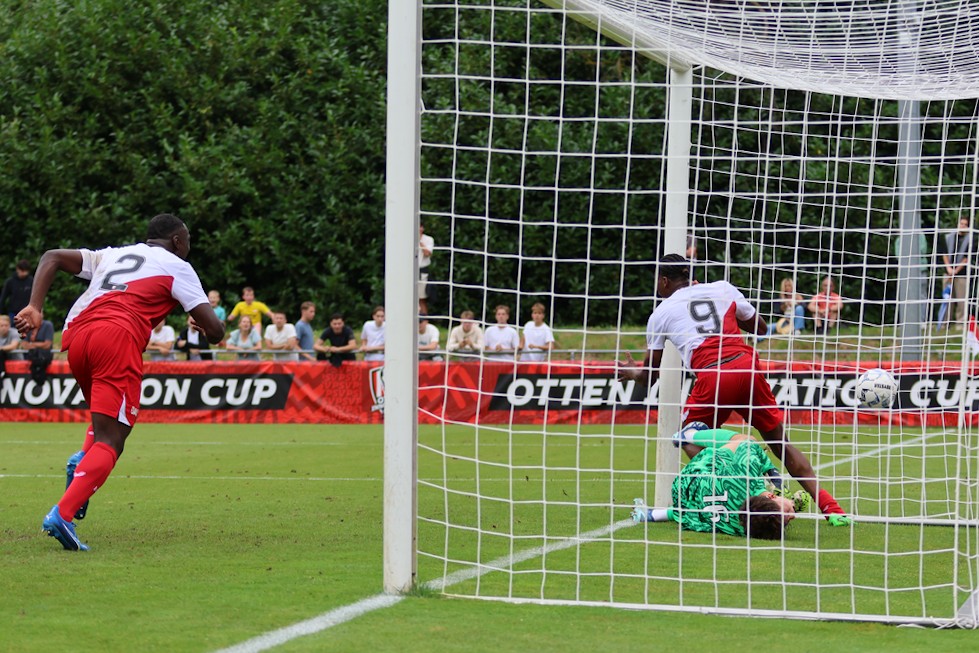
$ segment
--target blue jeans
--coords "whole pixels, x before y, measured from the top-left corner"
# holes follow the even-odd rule
[[[805,329],[805,308],[801,304],[794,306],[794,316],[793,320],[794,324],[794,330],[801,331]]]

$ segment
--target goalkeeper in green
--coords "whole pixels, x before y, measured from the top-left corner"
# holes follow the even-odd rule
[[[781,496],[782,480],[763,447],[748,435],[722,429],[708,429],[704,423],[693,422],[673,436],[675,446],[681,446],[691,459],[672,483],[672,508],[662,509],[648,508],[642,499],[636,499],[632,514],[633,520],[637,522],[677,521],[684,529],[701,532],[718,532],[730,535],[755,537],[765,539],[781,539],[785,526],[795,518],[797,510],[803,510],[808,506],[809,496],[800,490],[793,499]]]

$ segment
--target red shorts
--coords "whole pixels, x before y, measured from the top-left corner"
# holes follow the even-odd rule
[[[110,325],[86,325],[68,329],[62,347],[68,349],[68,361],[74,377],[81,388],[92,413],[105,414],[128,426],[135,424],[139,411],[143,370],[142,350],[131,334],[124,330]]]
[[[734,411],[748,423],[762,433],[770,431],[782,423],[783,413],[778,407],[770,386],[758,367],[757,356],[745,354],[734,360],[726,363],[718,368],[698,371],[696,380],[686,404],[682,422],[700,421],[713,428],[723,425]]]

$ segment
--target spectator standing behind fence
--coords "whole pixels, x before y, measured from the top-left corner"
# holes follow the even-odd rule
[[[297,351],[298,343],[295,326],[287,322],[287,318],[284,312],[276,311],[272,313],[272,322],[265,330],[264,339],[265,349],[274,350],[273,359],[280,361],[297,361],[299,357]]]
[[[258,352],[262,346],[261,339],[250,318],[246,316],[242,316],[239,320],[239,328],[232,331],[227,340],[226,346],[228,350],[235,351],[239,360],[259,360],[259,356]]]
[[[311,324],[316,315],[316,308],[314,303],[310,301],[306,301],[301,304],[301,316],[295,325],[296,335],[299,352],[299,360],[304,361],[316,361],[316,356],[314,350],[315,343],[314,332]]]
[[[544,322],[545,316],[545,306],[541,303],[535,303],[531,310],[532,320],[525,324],[519,345],[522,361],[542,361],[546,360],[550,351],[554,349],[555,343],[553,334],[549,326]]]
[[[477,354],[483,349],[484,338],[482,329],[475,323],[473,311],[465,310],[460,315],[461,324],[453,328],[450,332],[445,351],[472,354]]]
[[[249,286],[245,286],[242,291],[242,300],[235,305],[231,313],[227,316],[227,321],[230,322],[236,319],[240,316],[246,316],[250,318],[254,328],[260,333],[262,328],[262,316],[266,316],[272,319],[272,313],[269,307],[262,302],[256,300],[254,289]]]
[[[187,326],[178,334],[176,342],[175,349],[185,353],[188,361],[212,360],[212,355],[208,352],[203,354],[201,350],[209,350],[210,346],[205,337],[198,331],[191,326],[192,320],[189,314],[187,316]]]
[[[14,316],[28,305],[32,289],[33,281],[30,262],[23,258],[16,263],[14,275],[5,280],[0,293],[0,314],[8,315],[12,323]]]
[[[48,320],[42,320],[39,328],[33,338],[22,338],[20,347],[25,351],[25,358],[30,361],[30,373],[32,380],[36,383],[43,383],[46,378],[47,369],[53,358],[53,348],[54,330],[53,323]]]
[[[174,329],[165,323],[165,319],[159,322],[152,330],[150,336],[146,349],[150,356],[150,361],[171,361],[176,360],[175,354],[173,350],[176,339],[176,335]]]
[[[418,341],[419,360],[424,360],[439,361],[443,360],[442,356],[436,353],[439,348],[440,333],[437,327],[428,321],[428,316],[424,314],[420,314],[418,328]]]
[[[487,328],[484,334],[484,353],[490,360],[513,360],[516,352],[520,345],[520,338],[515,328],[509,325],[510,309],[505,305],[498,305],[495,310],[496,324]]]
[[[13,360],[22,358],[22,354],[17,351],[20,345],[20,338],[18,333],[15,329],[11,328],[11,319],[5,314],[0,314],[0,380],[5,374],[5,364],[7,360]]]
[[[842,299],[835,291],[834,282],[830,276],[825,276],[821,283],[821,292],[816,294],[809,303],[808,307],[813,316],[815,332],[819,334],[828,333],[829,329],[837,327],[839,323],[842,306]]]
[[[208,299],[209,303],[219,320],[223,323],[228,320],[226,310],[221,304],[221,296],[218,290],[210,290],[208,293]]]
[[[434,250],[434,239],[430,236],[425,234],[425,230],[424,225],[420,225],[419,233],[418,254],[419,276],[418,285],[419,307],[419,313],[428,313],[428,302],[429,294],[428,290],[429,270],[431,262],[431,257]]]
[[[968,216],[960,216],[957,229],[946,235],[943,257],[945,276],[945,284],[951,283],[950,308],[948,312],[948,320],[955,323],[958,329],[967,321],[967,306],[969,271],[972,254],[972,246],[971,221]],[[951,313],[954,306],[954,317]]]
[[[364,361],[384,361],[385,337],[385,310],[383,306],[376,306],[373,310],[371,316],[373,319],[364,323],[361,333],[361,346],[360,351],[364,353]]]
[[[335,367],[340,367],[344,361],[355,361],[355,352],[357,345],[353,330],[345,324],[345,319],[342,313],[335,313],[331,315],[329,327],[323,331],[320,337],[316,342],[313,347],[317,353],[317,360],[326,360]]]

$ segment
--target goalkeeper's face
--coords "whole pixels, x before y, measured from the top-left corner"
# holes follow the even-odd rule
[[[784,497],[768,492],[762,494],[772,499],[777,505],[783,516],[783,523],[786,525],[796,517],[796,512],[792,500]]]

